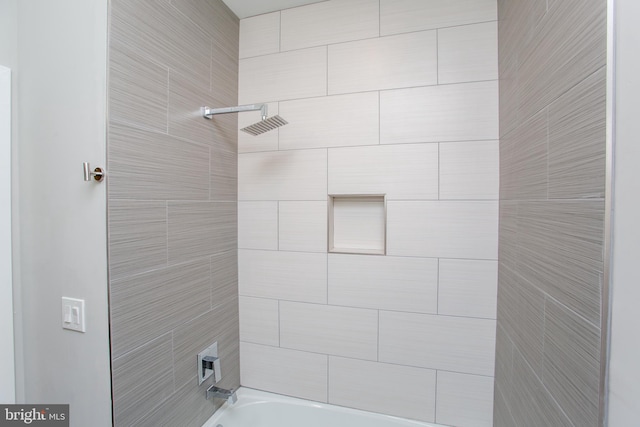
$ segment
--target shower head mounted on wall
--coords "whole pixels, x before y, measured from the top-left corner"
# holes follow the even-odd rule
[[[249,105],[245,105],[233,107],[211,108],[205,106],[201,108],[202,114],[205,119],[211,119],[212,116],[218,114],[224,114],[260,110],[261,112],[262,120],[258,122],[243,128],[241,130],[252,135],[256,136],[266,132],[288,124],[288,122],[278,115],[267,117],[267,104],[251,104]]]

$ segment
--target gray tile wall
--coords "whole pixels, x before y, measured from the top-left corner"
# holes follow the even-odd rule
[[[195,364],[197,353],[217,340],[222,360],[223,387],[239,387],[239,352],[237,242],[237,118],[232,115],[206,122],[199,114],[200,105],[229,106],[237,104],[239,21],[220,0],[111,0],[109,41],[108,216],[113,401],[115,426],[201,426],[219,404],[205,399],[205,391],[210,381],[198,387]]]
[[[600,325],[603,254],[605,164],[606,0],[524,1],[499,0],[500,142],[500,224],[494,420],[496,426],[557,426],[596,427],[599,423]]]

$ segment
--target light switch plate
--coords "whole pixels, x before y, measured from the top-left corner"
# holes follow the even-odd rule
[[[62,325],[63,329],[67,329],[85,333],[86,332],[85,323],[85,301],[81,299],[62,297]]]

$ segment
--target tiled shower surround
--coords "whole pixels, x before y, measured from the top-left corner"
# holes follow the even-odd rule
[[[495,423],[496,427],[552,426],[595,427],[599,425],[600,384],[602,299],[605,205],[606,93],[606,0],[526,1],[499,0],[500,112],[500,236]]]
[[[233,105],[237,102],[238,20],[220,0],[110,0],[109,38],[108,217],[113,404],[115,426],[201,426],[215,410],[214,402],[204,399],[209,380],[199,387],[196,376],[196,354],[217,340],[219,346],[223,378],[221,387],[237,387],[239,382],[237,255],[237,118],[232,115],[210,122],[199,116],[200,105]]]
[[[498,256],[498,108],[497,5],[495,0],[435,1],[416,0],[334,0],[244,19],[240,23],[239,104],[268,102],[271,114],[280,113],[290,124],[255,138],[240,132],[238,142],[238,248],[240,311],[241,383],[246,386],[309,399],[456,426],[492,426]],[[327,195],[387,194],[386,256],[327,253]],[[257,112],[239,115],[240,128],[259,120]]]

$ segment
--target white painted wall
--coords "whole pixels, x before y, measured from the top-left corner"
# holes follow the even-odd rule
[[[12,283],[19,283],[19,256],[16,252],[19,247],[18,230],[18,203],[12,203],[12,198],[16,200],[18,187],[17,170],[11,167],[12,159],[17,159],[17,137],[18,133],[17,118],[17,75],[18,61],[17,38],[17,0],[2,0],[0,4],[0,68],[6,67],[7,71],[3,71],[3,80],[10,77],[10,86],[3,86],[4,91],[9,90],[10,97],[7,101],[4,92],[0,95],[2,129],[0,139],[0,243],[0,265],[0,342],[3,343],[0,356],[0,378],[4,378],[0,385],[0,402],[12,402],[21,398],[23,390],[21,386],[21,359],[14,357],[14,347],[19,351],[20,345],[20,336],[15,337],[19,341],[14,341],[14,327],[19,330],[21,326],[19,312],[15,309],[20,306],[19,291],[14,292]],[[11,112],[11,122],[5,122],[7,107]],[[18,372],[18,384],[16,384],[16,367]]]
[[[0,341],[3,347],[0,351],[0,378],[4,379],[0,383],[0,402],[14,403],[15,399],[15,374],[13,328],[13,308],[11,238],[11,70],[6,67],[0,66]]]
[[[18,165],[20,184],[20,213],[21,275],[25,377],[25,401],[31,403],[69,403],[71,407],[71,426],[111,426],[106,253],[106,185],[82,181],[82,161],[89,161],[95,166],[105,166],[107,2],[100,0],[19,0],[18,5],[19,98],[20,156]],[[86,333],[72,332],[61,328],[61,296],[86,299]]]
[[[640,216],[640,176],[638,166],[640,162],[640,122],[637,117],[640,94],[640,58],[637,54],[637,48],[640,43],[640,29],[637,25],[640,15],[640,3],[635,0],[616,0],[616,80],[615,157],[613,221],[612,308],[609,398],[609,427],[620,427],[638,425],[640,414],[640,345],[638,335],[640,291],[640,270],[637,265],[640,252],[640,228],[637,223]]]

